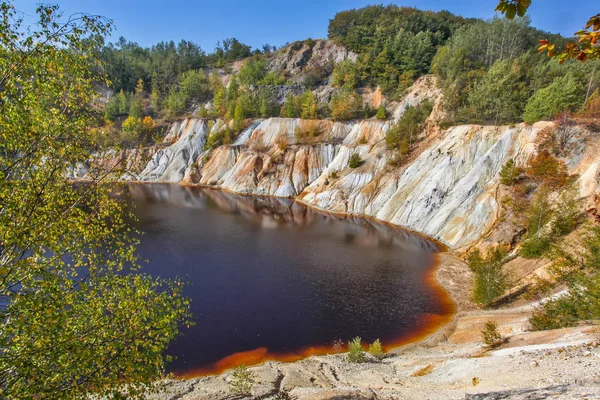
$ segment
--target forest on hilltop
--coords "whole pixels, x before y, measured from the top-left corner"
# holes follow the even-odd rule
[[[260,49],[253,49],[234,38],[218,43],[214,51],[208,54],[192,41],[163,42],[146,49],[121,37],[117,43],[107,43],[97,50],[112,91],[116,94],[106,106],[105,119],[111,129],[119,131],[124,122],[125,141],[136,144],[146,131],[146,141],[157,121],[170,120],[188,115],[236,120],[235,127],[242,128],[246,118],[287,117],[348,119],[369,118],[378,112],[378,117],[385,118],[385,110],[376,110],[363,103],[360,92],[379,87],[389,101],[400,98],[415,80],[426,74],[436,75],[444,93],[444,108],[448,116],[445,125],[462,123],[503,124],[553,119],[561,112],[578,112],[586,102],[597,103],[600,74],[595,74],[597,62],[581,63],[572,61],[562,64],[537,52],[539,39],[547,39],[561,47],[574,40],[532,28],[528,16],[511,20],[497,17],[487,20],[459,17],[447,11],[435,12],[390,5],[366,7],[337,13],[329,23],[329,39],[358,55],[355,61],[349,58],[337,63],[330,62],[306,72],[302,80],[287,71],[274,70],[269,64],[279,52],[316,44],[311,38],[278,49],[267,44]],[[273,95],[272,88],[299,85],[301,93],[288,93],[283,105]],[[333,86],[335,90],[329,101],[319,102],[312,92],[323,85]],[[232,69],[232,61],[247,59],[237,71]]]

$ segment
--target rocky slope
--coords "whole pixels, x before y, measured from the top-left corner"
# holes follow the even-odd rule
[[[431,236],[456,249],[471,245],[485,235],[495,223],[499,208],[496,196],[501,166],[510,158],[515,158],[518,164],[524,164],[533,153],[536,135],[545,124],[509,126],[485,126],[467,125],[453,127],[442,132],[439,128],[427,130],[412,157],[403,166],[395,166],[393,153],[385,147],[385,134],[409,105],[415,105],[427,99],[440,103],[440,93],[432,77],[424,77],[416,83],[406,97],[391,110],[394,117],[387,122],[374,119],[350,122],[315,121],[275,118],[254,121],[240,134],[232,145],[222,146],[210,151],[203,151],[207,137],[223,128],[223,121],[210,122],[200,119],[187,119],[173,123],[161,147],[143,169],[129,168],[132,179],[147,182],[177,182],[210,186],[239,193],[288,197],[293,197],[321,209],[351,214],[372,216]],[[353,153],[359,154],[363,162],[359,168],[348,168],[348,160]],[[434,127],[439,115],[435,110],[430,117],[429,125]],[[581,168],[578,162],[572,169]],[[312,130],[316,135],[312,136],[307,133]]]

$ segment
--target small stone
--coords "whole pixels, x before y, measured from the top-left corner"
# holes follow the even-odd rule
[[[535,361],[532,361],[530,365],[533,367],[538,367],[539,365],[539,363],[538,362],[534,360]]]

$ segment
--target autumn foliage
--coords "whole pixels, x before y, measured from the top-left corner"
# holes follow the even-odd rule
[[[583,62],[600,58],[600,28],[600,13],[591,17],[587,22],[584,29],[576,32],[574,34],[578,39],[577,43],[570,43],[566,45],[564,49],[557,48],[555,44],[546,39],[540,40],[539,52],[547,52],[548,56],[558,58],[560,63],[570,59],[576,59]],[[511,20],[517,16],[524,17],[531,4],[531,0],[500,0],[496,8],[497,11],[503,14]]]
[[[567,170],[566,164],[552,155],[547,151],[541,151],[535,158],[530,161],[527,173],[533,179],[553,189],[556,189],[564,186],[568,183],[569,177]]]

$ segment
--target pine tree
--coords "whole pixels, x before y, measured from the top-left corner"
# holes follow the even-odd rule
[[[143,80],[140,78],[137,83],[135,91],[135,95],[138,97],[142,97],[144,88]]]
[[[260,117],[263,118],[268,118],[268,108],[266,96],[262,95],[261,98],[260,113]]]
[[[302,99],[301,103],[302,107],[301,118],[306,119],[316,119],[317,117],[318,107],[316,98],[312,91],[307,91],[302,95]]]
[[[506,186],[511,186],[515,184],[523,172],[523,170],[517,167],[514,159],[510,159],[505,163],[500,172],[500,183]]]
[[[244,128],[245,114],[244,106],[241,98],[239,99],[238,99],[235,106],[234,117],[234,128],[233,126],[234,131],[238,132],[242,130]]]

